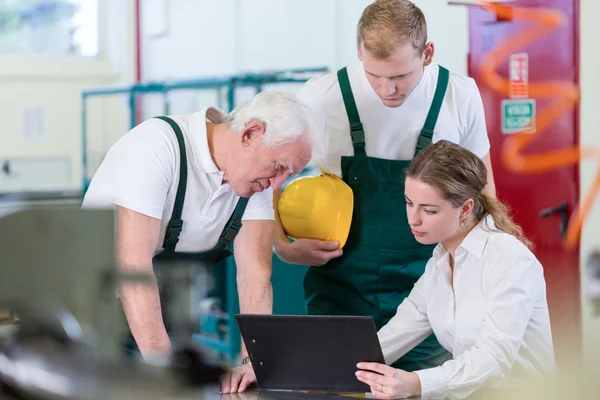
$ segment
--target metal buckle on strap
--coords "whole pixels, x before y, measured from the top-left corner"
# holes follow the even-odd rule
[[[242,225],[241,221],[235,220],[233,220],[230,226],[230,228],[232,228],[238,231],[242,228],[243,224]]]
[[[423,136],[427,138],[427,139],[431,139],[433,136],[434,132],[432,130],[425,128],[424,127],[421,131],[421,136]]]
[[[361,145],[365,143],[364,136],[364,132],[362,123],[358,122],[352,122],[354,123],[350,123],[350,132],[352,140],[354,145]]]
[[[352,132],[357,131],[363,131],[363,126],[361,122],[354,122],[350,123],[350,129]]]
[[[163,247],[165,248],[163,249],[167,249],[170,247],[174,249],[179,240],[178,238],[168,238],[166,239],[165,239]]]
[[[172,239],[172,237],[178,238],[176,237],[178,237],[182,230],[183,221],[179,219],[180,220],[171,220],[168,225],[166,230],[166,234],[165,236],[166,240]]]
[[[417,145],[417,149],[419,150],[423,150],[424,149],[430,144],[430,140],[427,138],[420,136],[418,139]]]
[[[228,229],[224,232],[223,239],[229,242],[233,242],[233,241],[239,232],[242,226],[242,223],[238,221],[232,221],[232,222]]]
[[[164,242],[163,243],[163,247],[167,253],[174,251],[175,248],[179,240],[179,236],[182,230],[183,221],[180,219],[175,220],[171,220],[168,225],[165,234]]]

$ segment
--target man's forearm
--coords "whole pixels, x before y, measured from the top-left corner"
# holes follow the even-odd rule
[[[240,313],[265,314],[272,314],[273,297],[272,286],[270,279],[270,274],[262,273],[253,273],[238,273],[237,278],[238,292],[240,304]]]
[[[270,279],[270,274],[262,273],[238,273],[237,278],[238,292],[240,307],[240,312],[244,314],[272,314],[273,302],[273,294],[272,285]],[[247,356],[247,352],[242,342],[242,357]]]
[[[172,349],[171,344],[162,317],[160,300],[158,288],[156,281],[151,282],[137,283],[127,283],[123,284],[120,290],[120,297],[130,330],[143,357],[145,358],[153,354],[159,354],[166,355],[170,353]]]

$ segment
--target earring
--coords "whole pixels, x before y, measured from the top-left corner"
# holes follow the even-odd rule
[[[460,228],[464,230],[466,230],[467,226],[465,220],[461,220],[459,223]]]

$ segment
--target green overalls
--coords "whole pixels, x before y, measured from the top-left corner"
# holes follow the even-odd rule
[[[249,199],[241,197],[238,202],[229,220],[225,226],[214,248],[207,251],[191,253],[180,253],[175,250],[183,227],[182,212],[184,204],[187,182],[187,160],[184,137],[179,125],[169,117],[158,116],[157,118],[169,123],[175,134],[179,145],[180,160],[179,181],[170,221],[167,226],[163,243],[163,251],[153,256],[153,262],[159,263],[181,260],[197,261],[209,267],[232,255],[229,249],[242,226],[241,220]],[[128,352],[138,350],[130,331],[126,339],[126,348]],[[155,273],[160,282],[160,271],[155,267]],[[170,330],[169,321],[164,320],[168,333]]]
[[[342,178],[353,190],[354,198],[353,219],[348,239],[342,256],[332,260],[323,266],[309,268],[304,280],[305,298],[308,313],[324,315],[368,315],[374,318],[378,330],[394,316],[399,305],[409,294],[415,283],[423,273],[435,245],[422,245],[416,241],[408,224],[404,193],[404,176],[410,160],[390,160],[370,157],[366,155],[364,131],[354,99],[346,68],[338,70],[338,78],[350,126],[354,156],[343,156],[341,160]],[[408,371],[412,371],[437,366],[451,358],[451,354],[442,348],[433,334],[392,366]],[[434,130],[448,84],[449,71],[441,66],[436,91],[424,126],[418,139],[415,155],[431,143]]]

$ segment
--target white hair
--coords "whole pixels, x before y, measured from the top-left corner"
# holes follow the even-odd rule
[[[246,125],[253,121],[259,121],[265,125],[264,144],[270,147],[276,147],[293,143],[305,135],[311,145],[313,159],[320,159],[325,153],[325,134],[323,125],[318,122],[313,111],[292,93],[280,91],[265,91],[258,94],[252,99],[242,104],[232,111],[224,120],[230,128],[236,132],[242,132]]]

